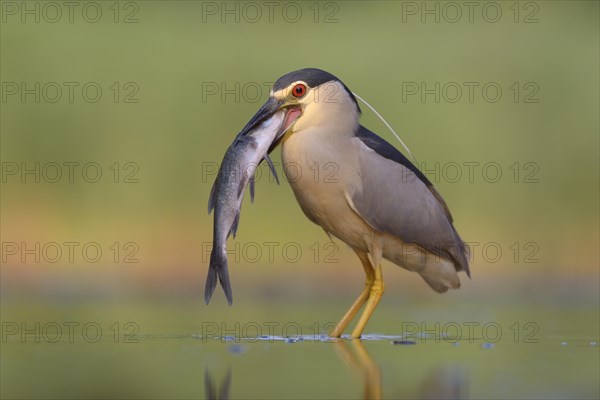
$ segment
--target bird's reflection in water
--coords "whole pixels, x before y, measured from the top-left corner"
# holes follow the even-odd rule
[[[334,343],[339,356],[349,367],[355,370],[362,376],[364,384],[363,399],[382,399],[382,384],[381,371],[378,365],[370,355],[363,341],[355,339],[350,341],[340,340]],[[422,382],[420,386],[420,399],[467,399],[467,387],[466,376],[463,370],[457,365],[445,365],[443,366],[436,366]],[[410,398],[408,394],[397,393],[394,397],[403,398]]]
[[[362,375],[364,383],[364,399],[381,399],[382,393],[381,371],[379,367],[375,362],[360,339],[355,339],[350,341],[350,345],[344,340],[339,340],[334,343],[339,356],[349,366]]]
[[[228,400],[229,398],[230,389],[232,378],[231,368],[229,368],[225,377],[218,391],[217,390],[216,383],[211,376],[208,370],[205,370],[204,378],[205,388],[205,399],[210,400]]]
[[[467,385],[466,376],[463,370],[458,365],[444,365],[433,369],[427,378],[423,382],[421,386],[421,399],[467,399]]]
[[[414,385],[417,386],[417,397],[421,399],[467,399],[467,381],[465,371],[458,365],[432,365],[432,368],[421,382],[406,382],[405,390],[410,392],[391,393],[392,398],[415,398]],[[363,385],[363,399],[382,399],[382,375],[379,366],[368,352],[365,342],[359,339],[353,340],[336,340],[329,343],[334,346],[338,356],[346,365],[350,369],[355,371],[362,377]],[[230,367],[220,386],[207,369],[204,374],[205,396],[206,400],[229,399],[232,380],[232,372]]]

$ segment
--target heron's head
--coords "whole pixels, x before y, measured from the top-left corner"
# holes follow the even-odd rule
[[[343,133],[352,134],[358,127],[358,120],[360,113],[360,109],[354,96],[348,87],[335,76],[325,71],[314,68],[307,68],[288,73],[277,80],[273,86],[269,98],[247,125],[247,128],[251,128],[261,121],[265,120],[277,111],[284,110],[286,114],[280,132],[275,140],[275,144],[279,142],[282,137],[302,133],[310,134],[311,131],[326,131],[332,134]]]

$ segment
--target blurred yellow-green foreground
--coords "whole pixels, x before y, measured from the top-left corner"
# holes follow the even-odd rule
[[[504,340],[526,348],[498,351],[494,361],[481,357],[478,347],[440,360],[459,362],[471,375],[469,391],[474,397],[597,397],[599,306],[599,23],[597,2],[1,2],[1,189],[2,398],[156,397],[192,398],[204,396],[204,366],[217,365],[217,376],[224,376],[228,358],[209,342],[169,341],[209,333],[239,337],[255,335],[256,329],[242,329],[256,322],[259,334],[285,336],[297,333],[281,329],[286,323],[298,324],[303,334],[325,331],[327,323],[337,320],[362,289],[363,273],[357,258],[343,243],[331,244],[322,230],[305,219],[283,175],[279,148],[273,154],[282,184],[277,186],[263,164],[254,205],[246,198],[237,239],[229,241],[234,303],[229,309],[219,288],[208,307],[201,300],[212,240],[212,217],[207,214],[207,198],[226,147],[268,96],[269,87],[282,74],[304,67],[318,67],[337,75],[350,89],[369,101],[405,140],[417,158],[417,163],[449,203],[459,233],[472,246],[472,281],[464,276],[461,290],[438,296],[417,276],[388,263],[383,266],[388,290],[366,331],[396,336],[423,323],[468,321],[501,325]],[[344,368],[330,347],[298,353],[257,355],[252,364],[242,357],[228,362],[261,366],[277,383],[270,390],[253,386],[250,376],[233,370],[233,397],[353,397],[352,372],[329,376],[327,371]],[[413,382],[426,382],[432,367],[418,364],[449,351],[425,346],[431,354],[390,356],[385,343],[370,351],[383,370],[384,397],[419,397]],[[534,334],[555,351],[574,337],[588,347],[582,354],[530,355],[537,360],[530,368],[524,355],[529,349],[515,333]],[[401,147],[364,105],[362,123],[398,147]],[[102,345],[80,340],[86,322],[102,329]],[[525,382],[501,374],[516,367],[537,377]],[[316,364],[326,369],[312,381],[305,376]],[[75,343],[70,342],[64,323],[75,322]],[[300,172],[326,177],[327,165]],[[125,346],[128,332],[145,343]],[[279,322],[273,333],[264,329],[266,322]],[[483,368],[491,363],[504,366],[498,372]],[[309,359],[309,354],[325,354],[332,359]],[[293,372],[267,369],[288,364]],[[288,375],[304,376],[308,386]],[[409,374],[404,385],[394,377]]]

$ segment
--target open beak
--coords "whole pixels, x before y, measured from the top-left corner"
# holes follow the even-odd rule
[[[292,125],[302,114],[301,108],[296,105],[286,105],[286,100],[278,100],[271,96],[261,107],[245,126],[242,130],[239,135],[244,136],[250,132],[264,121],[272,117],[274,113],[280,110],[285,111],[285,117],[270,147],[269,152],[271,152],[277,145],[279,141]]]

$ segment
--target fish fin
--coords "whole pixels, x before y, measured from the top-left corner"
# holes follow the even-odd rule
[[[232,305],[232,291],[228,271],[227,255],[223,248],[221,252],[214,246],[211,253],[209,269],[206,282],[204,299],[206,304],[208,304],[216,287],[217,279],[218,278],[220,284],[224,291],[229,305]]]
[[[232,304],[232,292],[231,285],[228,272],[228,268],[226,265],[224,268],[218,271],[219,281],[220,284],[223,289],[229,306],[233,305]]]
[[[277,184],[279,185],[279,181],[278,176],[273,163],[271,159],[267,153],[264,158],[266,161],[269,167],[269,168],[273,175],[275,179]]]
[[[250,197],[252,204],[254,200],[255,190],[255,181],[254,176],[255,175],[251,176],[249,180],[250,190]]]
[[[214,208],[215,204],[216,183],[216,180],[211,189],[211,191],[209,196],[208,209],[208,213],[210,214]]]
[[[240,211],[237,212],[239,213],[237,213],[229,233],[231,236],[232,234],[235,239],[236,236],[239,224],[240,216]]]
[[[211,252],[211,260],[208,271],[206,280],[205,287],[204,299],[206,304],[209,304],[211,298],[214,291],[216,287],[217,279],[217,271],[213,263],[213,257]],[[214,254],[214,248],[213,251]]]

